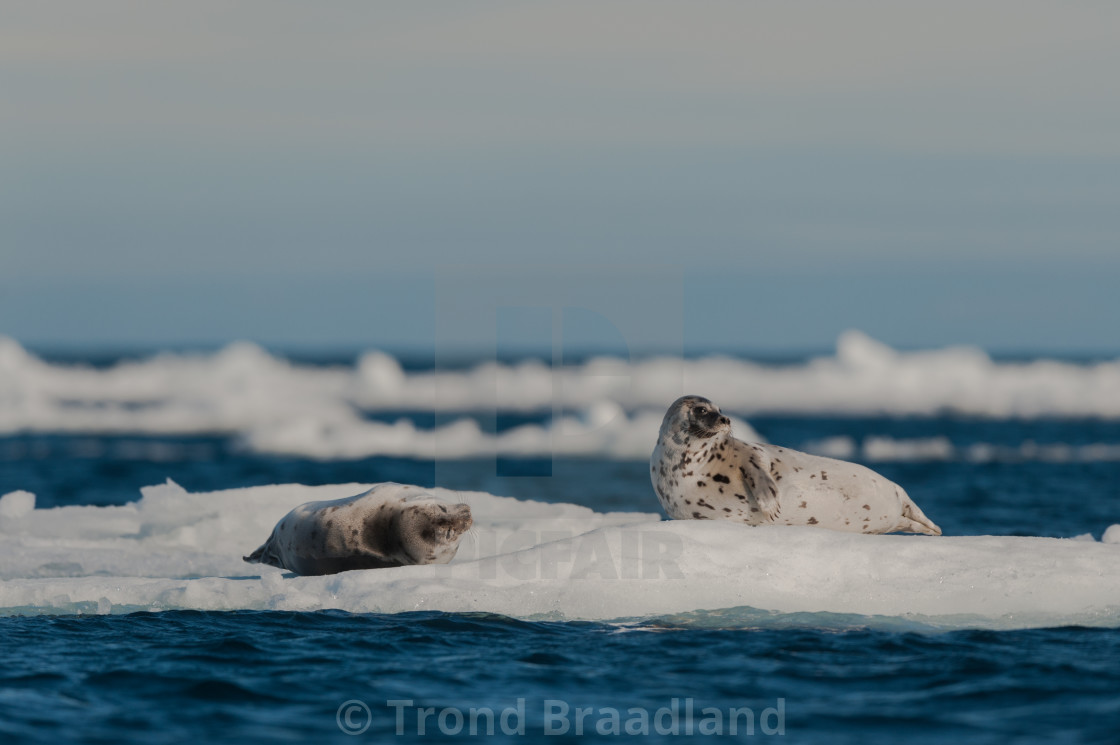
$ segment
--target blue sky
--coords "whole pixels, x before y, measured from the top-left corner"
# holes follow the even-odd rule
[[[1120,102],[1113,79],[1120,66],[1120,7],[1106,3],[490,3],[178,3],[8,3],[0,40],[0,332],[34,345],[85,347],[214,343],[241,337],[281,346],[426,348],[456,335],[446,294],[477,300],[479,340],[464,330],[463,343],[485,342],[512,307],[584,308],[613,331],[568,324],[573,345],[619,334],[634,348],[823,349],[848,327],[905,347],[975,342],[993,350],[1118,351],[1120,255]],[[539,346],[540,323],[503,325],[513,342]]]

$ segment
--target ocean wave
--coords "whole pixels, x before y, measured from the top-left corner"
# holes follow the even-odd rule
[[[643,619],[712,625],[721,613],[734,625],[756,623],[769,614],[841,614],[849,626],[856,616],[930,628],[1020,628],[1074,624],[1120,626],[1120,585],[1110,580],[1120,572],[1120,526],[1109,527],[1102,540],[977,536],[967,537],[863,536],[809,528],[752,528],[724,521],[663,521],[651,513],[599,513],[576,505],[529,502],[487,494],[430,490],[439,496],[470,504],[476,521],[452,564],[350,572],[322,577],[293,577],[278,569],[246,565],[240,557],[260,543],[280,517],[301,502],[352,495],[368,488],[358,483],[316,487],[284,485],[193,494],[171,483],[143,489],[140,501],[113,507],[76,506],[37,511],[32,494],[17,492],[0,498],[0,614],[119,613],[139,610],[200,609],[338,610],[383,613],[423,610],[497,613],[518,618],[613,621]]]

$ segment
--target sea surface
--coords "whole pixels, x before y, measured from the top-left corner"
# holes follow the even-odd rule
[[[170,610],[116,615],[10,615],[0,618],[0,743],[416,742],[481,739],[489,727],[504,741],[775,740],[799,743],[1120,743],[1120,629],[1070,626],[1005,631],[869,625],[859,618],[820,613],[773,614],[742,608],[600,622],[524,621],[492,614]],[[947,534],[1100,538],[1120,517],[1120,421],[1114,418],[1051,414],[997,417],[960,413],[744,413],[740,414],[769,442],[857,459],[898,482]],[[588,506],[599,512],[657,512],[645,462],[636,458],[544,455],[311,457],[254,449],[240,432],[95,431],[14,431],[0,436],[0,495],[19,489],[36,494],[36,509],[73,505],[120,505],[138,499],[138,488],[171,479],[191,493],[258,485],[393,481]],[[487,434],[498,435],[529,424],[548,425],[551,411],[460,412]],[[367,411],[362,416],[372,422],[405,420],[421,432],[439,426],[433,410],[401,408],[390,413]],[[91,357],[90,370],[111,368],[118,361]],[[56,368],[82,359],[49,361]]]

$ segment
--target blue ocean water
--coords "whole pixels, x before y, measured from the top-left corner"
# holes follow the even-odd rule
[[[756,733],[748,738],[742,716],[737,739],[778,739],[801,743],[937,743],[1116,742],[1120,703],[1117,698],[1120,631],[1076,628],[1012,632],[958,631],[937,635],[804,627],[735,630],[680,628],[654,623],[625,628],[593,623],[529,623],[498,616],[427,613],[361,616],[327,612],[312,613],[177,611],[123,616],[1,619],[0,731],[10,743],[104,742],[108,743],[438,741],[455,738],[452,714],[441,733],[438,716],[445,710],[488,709],[496,713],[495,735],[507,741],[532,741],[569,725],[557,741],[619,739],[595,732],[603,709],[658,711],[691,698],[698,722],[702,708],[752,708]],[[574,710],[591,707],[583,738],[576,737]],[[420,736],[416,709],[436,709]],[[499,716],[506,708],[521,712],[507,719],[509,734],[503,735]],[[339,707],[351,701],[363,703],[348,714]],[[398,736],[397,710],[405,716]],[[459,737],[470,737],[468,719]]]
[[[471,739],[470,711],[484,733],[492,711],[496,738],[524,742],[555,734],[556,741],[618,740],[646,714],[648,739],[655,740],[708,739],[700,723],[719,710],[724,737],[814,743],[1120,743],[1120,629],[1077,628],[1001,631],[868,627],[864,620],[824,614],[795,614],[776,619],[750,608],[612,623],[522,621],[494,615],[429,613],[355,615],[340,612],[176,611],[110,616],[0,617],[0,735],[4,742],[402,742]],[[138,498],[138,487],[171,479],[193,492],[262,484],[396,481],[587,505],[599,511],[656,511],[645,462],[587,458],[440,461],[385,457],[328,461],[263,454],[246,449],[236,436],[18,434],[0,438],[0,494],[20,488],[36,493],[39,507],[118,504]],[[903,486],[950,535],[1096,536],[1120,519],[1120,462],[1110,459],[1057,461],[1010,457],[981,460],[950,458],[905,458],[868,464]],[[1025,442],[1069,446],[1120,442],[1120,422],[1094,419],[985,420],[963,417],[858,417],[753,416],[750,423],[770,441],[796,447],[832,438],[948,439],[960,453],[975,443],[1003,446],[1012,454]],[[501,415],[487,426],[503,431],[546,414]],[[421,427],[435,426],[430,411],[405,414]],[[732,710],[738,710],[737,735],[728,734]],[[421,734],[418,718],[430,708]],[[611,734],[615,711],[620,734]],[[579,735],[577,710],[585,710]]]

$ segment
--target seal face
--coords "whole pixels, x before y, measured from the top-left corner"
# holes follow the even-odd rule
[[[244,560],[250,563],[262,563],[286,569],[301,575],[324,575],[355,569],[386,568],[406,565],[447,563],[455,556],[461,536],[473,525],[470,507],[464,504],[453,504],[432,496],[413,486],[385,482],[357,496],[335,500],[306,503],[294,509],[279,521],[267,541]]]
[[[698,396],[684,396],[670,405],[661,426],[658,442],[651,457],[651,480],[662,506],[671,519],[729,519],[752,525],[808,525],[849,532],[870,533],[908,532],[941,535],[941,529],[926,517],[900,486],[860,465],[760,443],[747,443],[732,437],[730,420],[708,399]]]

